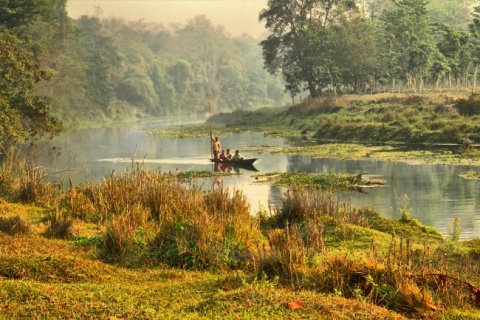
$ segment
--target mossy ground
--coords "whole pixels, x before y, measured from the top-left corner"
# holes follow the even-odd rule
[[[95,245],[77,240],[100,236],[101,231],[76,220],[76,237],[70,240],[47,239],[43,234],[45,228],[40,220],[44,213],[43,209],[27,205],[13,204],[3,201],[0,210],[2,216],[19,216],[30,224],[30,233],[11,236],[0,231],[0,319],[7,319],[216,319],[247,319],[251,318],[266,319],[276,318],[303,319],[404,319],[403,316],[366,302],[317,293],[309,290],[298,290],[278,286],[273,280],[257,279],[240,271],[221,272],[189,271],[157,265],[146,265],[141,268],[126,268],[105,263],[98,259]],[[295,310],[287,306],[292,302],[299,302],[302,306]]]

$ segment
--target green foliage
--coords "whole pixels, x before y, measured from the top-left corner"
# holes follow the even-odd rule
[[[451,226],[449,229],[449,240],[455,242],[459,240],[460,238],[461,232],[461,228],[460,219],[458,218],[454,218]]]
[[[265,64],[268,71],[272,74],[281,71],[286,81],[286,89],[294,96],[303,91],[303,84],[312,98],[317,97],[321,94],[321,90],[328,85],[336,85],[336,68],[332,63],[333,58],[332,51],[333,42],[330,37],[330,27],[349,14],[355,15],[356,6],[353,2],[341,1],[333,7],[330,2],[317,1],[297,2],[283,1],[268,1],[268,7],[260,12],[259,18],[272,33],[269,37],[261,42]]]
[[[403,0],[394,2],[394,7],[384,12],[381,18],[384,24],[385,39],[388,49],[388,58],[392,64],[403,74],[395,76],[403,76],[410,86],[422,88],[422,77],[426,75],[431,65],[435,51],[435,41],[431,24],[427,14],[426,2],[422,0]]]
[[[25,44],[14,35],[5,30],[0,30],[0,141],[24,142],[28,136],[33,136],[58,134],[62,129],[61,122],[53,116],[49,98],[35,94],[35,87],[38,82],[49,78],[49,74],[40,68],[38,64],[34,61],[34,57],[30,52],[25,49]]]
[[[33,23],[36,18],[43,13],[48,9],[47,4],[50,2],[47,0],[38,1],[22,0],[17,0],[15,1],[7,0],[2,2],[0,9],[0,24],[8,29],[13,29],[23,27]]]
[[[141,22],[131,23],[115,18],[106,19],[84,16],[73,22],[77,28],[76,34],[66,42],[66,51],[54,61],[49,61],[48,65],[54,72],[52,79],[54,85],[42,88],[42,92],[51,94],[57,114],[70,123],[77,123],[83,120],[106,119],[126,119],[134,117],[176,115],[209,112],[208,101],[212,101],[214,112],[249,107],[261,107],[284,103],[282,79],[271,76],[263,69],[261,51],[254,39],[248,37],[232,38],[213,26],[205,17],[197,17],[187,23],[168,30],[160,25],[152,25]],[[74,118],[72,110],[82,110]]]
[[[408,196],[405,194],[406,195],[402,195],[399,201],[401,203],[399,204],[400,210],[400,220],[406,222],[412,221],[411,220],[411,210],[408,206],[410,200]]]
[[[472,93],[468,98],[469,99],[458,99],[455,104],[454,107],[457,109],[459,113],[465,116],[472,116],[480,114],[480,94],[476,94]]]
[[[117,99],[126,101],[135,106],[147,112],[154,113],[157,108],[158,102],[158,98],[156,94],[150,77],[142,70],[137,68],[131,67],[126,72],[122,81],[117,84],[116,91]]]

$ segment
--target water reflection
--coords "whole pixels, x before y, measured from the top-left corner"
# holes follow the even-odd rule
[[[243,156],[259,158],[254,167],[260,172],[308,172],[368,173],[386,181],[386,187],[364,189],[365,193],[347,192],[340,196],[344,199],[350,199],[358,207],[370,206],[386,217],[399,218],[399,199],[406,194],[410,200],[411,217],[439,229],[442,233],[447,234],[454,218],[460,218],[462,229],[462,238],[476,238],[480,231],[480,197],[478,191],[478,182],[459,178],[458,173],[472,168],[440,165],[412,165],[371,160],[347,160],[314,158],[309,156],[276,154],[244,151]],[[235,168],[216,168],[210,161],[210,138],[169,139],[146,134],[145,129],[149,127],[155,128],[172,124],[168,121],[145,123],[122,127],[72,130],[50,142],[43,143],[38,161],[46,166],[76,170],[68,172],[76,184],[85,181],[97,181],[113,170],[117,172],[140,163],[146,168],[159,169],[164,172],[194,170],[235,170]],[[252,176],[256,172],[237,167],[239,174],[200,182],[209,187],[213,184],[220,184],[232,188],[242,189],[249,200],[253,211],[268,207],[270,203],[277,205],[281,204],[282,189],[268,184],[258,184]],[[286,139],[271,137],[256,133],[238,133],[227,135],[220,135],[223,148],[246,150],[253,146],[284,146],[292,142]],[[61,155],[57,154],[60,149]]]

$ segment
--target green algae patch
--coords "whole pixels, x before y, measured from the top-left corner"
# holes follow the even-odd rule
[[[257,182],[271,182],[278,186],[285,186],[296,185],[309,186],[327,190],[334,190],[338,191],[350,189],[358,187],[367,187],[380,186],[384,185],[384,181],[372,179],[365,175],[360,173],[354,175],[350,174],[330,173],[322,173],[318,174],[306,173],[299,173],[285,172],[283,173],[271,173],[259,174],[254,176]]]

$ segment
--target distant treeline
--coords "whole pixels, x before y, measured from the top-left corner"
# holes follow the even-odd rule
[[[162,116],[198,113],[205,114],[213,106],[214,112],[241,109],[248,109],[282,104],[290,97],[284,94],[284,84],[279,76],[271,76],[263,67],[263,60],[259,41],[247,36],[234,38],[226,34],[222,28],[213,26],[205,16],[198,16],[184,25],[169,28],[156,24],[148,24],[141,21],[127,22],[118,18],[101,19],[97,17],[83,16],[73,22],[74,30],[66,42],[65,50],[50,64],[56,75],[41,90],[52,97],[54,108],[61,118],[71,123],[102,118],[117,119],[128,117]]]
[[[311,97],[318,97],[326,92],[341,93],[361,93],[408,89],[412,92],[420,93],[427,85],[431,88],[450,87],[474,87],[480,58],[480,6],[473,9],[473,2],[464,0],[433,0],[429,3],[423,0],[362,1],[350,0],[312,0],[308,1],[270,0],[260,14],[260,19],[272,33],[261,44],[267,69],[273,74],[282,74],[286,82],[286,89],[294,96],[306,90]]]
[[[204,16],[198,16],[184,24],[168,27],[141,21],[127,22],[119,18],[101,18],[87,15],[73,21],[66,14],[67,0],[8,1],[0,6],[0,40],[6,44],[0,48],[3,58],[0,62],[0,103],[5,105],[0,118],[4,130],[0,132],[0,137],[16,140],[24,139],[23,129],[33,135],[41,131],[56,133],[60,127],[57,119],[49,118],[51,113],[70,125],[91,121],[207,113],[212,105],[214,112],[275,106],[289,103],[292,97],[316,97],[325,93],[359,93],[409,89],[418,92],[425,87],[474,87],[480,57],[480,9],[473,9],[472,0],[434,0],[429,4],[422,0],[311,0],[307,1],[269,0],[265,9],[259,12],[259,18],[271,32],[262,40],[249,37],[231,37],[220,27],[215,26]]]

